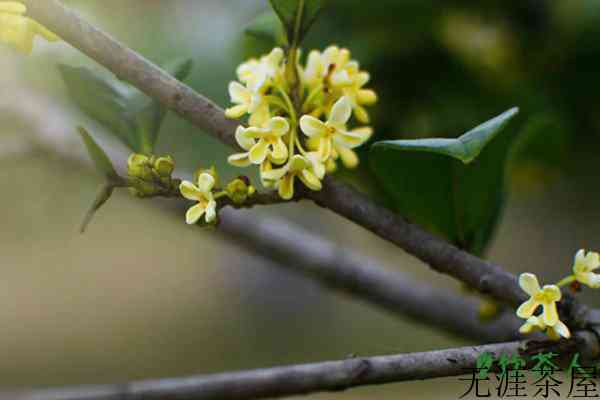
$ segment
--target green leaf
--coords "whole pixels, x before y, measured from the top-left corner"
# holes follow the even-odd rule
[[[267,11],[259,16],[244,29],[245,34],[254,38],[266,44],[270,48],[284,45],[286,41],[286,34],[281,23],[276,14],[271,11]]]
[[[310,28],[317,18],[324,5],[326,0],[270,0],[272,7],[284,26],[288,39],[288,43],[293,47],[297,47],[302,41]]]
[[[156,100],[151,98],[132,86],[128,84],[111,77],[105,77],[86,68],[59,65],[59,68],[71,96],[83,112],[103,125],[118,137],[131,149],[135,152],[148,154],[152,152],[158,137],[161,125],[168,110]],[[191,70],[192,60],[185,60],[176,60],[164,66],[164,70],[180,80],[185,79]]]
[[[392,199],[397,211],[411,220],[446,238],[463,249],[481,255],[491,239],[503,207],[505,196],[505,172],[510,150],[516,134],[498,135],[508,122],[517,114],[518,109],[512,109],[479,126],[457,139],[436,139],[388,141],[376,143],[371,149],[370,158],[372,168],[384,189]]]
[[[121,180],[108,156],[87,131],[82,127],[78,127],[78,131],[86,147],[87,151],[97,170],[108,182],[113,183],[120,182]]]

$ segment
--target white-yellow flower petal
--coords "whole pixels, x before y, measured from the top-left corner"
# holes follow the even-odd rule
[[[248,106],[246,105],[238,105],[233,107],[226,109],[225,114],[226,117],[230,119],[238,119],[248,112]]]
[[[325,161],[331,157],[333,146],[332,138],[328,137],[322,137],[319,144],[319,152],[323,161]]]
[[[260,139],[257,144],[253,146],[249,153],[249,158],[252,163],[258,165],[262,164],[268,156],[268,150],[269,144],[265,139]]]
[[[550,326],[554,326],[559,320],[559,318],[556,303],[554,302],[547,302],[543,304],[543,311],[542,318],[545,325]]]
[[[375,104],[378,100],[376,93],[372,90],[364,89],[362,89],[358,91],[357,96],[357,102],[362,105],[371,105]]]
[[[239,154],[234,154],[228,157],[228,163],[234,166],[239,167],[247,167],[251,165],[253,165],[252,164],[249,158],[249,153],[237,153]]]
[[[216,220],[217,213],[216,212],[216,208],[217,204],[215,200],[210,200],[206,206],[205,221],[210,224]]]
[[[236,131],[235,135],[236,141],[240,147],[241,147],[245,150],[249,150],[255,145],[256,141],[247,133],[247,129],[241,126],[239,126]]]
[[[272,146],[273,148],[271,153],[271,157],[273,161],[277,164],[282,164],[287,160],[288,156],[288,149],[286,145],[280,137]]]
[[[309,188],[314,191],[320,191],[322,188],[322,184],[321,182],[316,175],[309,171],[310,170],[305,169],[298,175],[302,182]]]
[[[600,288],[600,274],[599,274],[592,272],[584,272],[576,275],[577,279],[577,280],[582,283],[590,287],[591,288]]]
[[[206,207],[204,204],[200,203],[188,209],[188,210],[186,214],[186,222],[189,226],[190,225],[196,224],[205,212],[206,211]]]
[[[199,190],[203,195],[207,199],[212,196],[211,192],[215,184],[215,180],[213,176],[211,174],[205,173],[201,173],[198,178],[198,188]]]
[[[300,120],[300,126],[302,131],[306,136],[311,137],[317,137],[325,135],[327,133],[327,129],[326,124],[314,117],[309,115],[304,115]]]
[[[183,197],[189,200],[196,201],[202,199],[202,194],[198,187],[192,183],[187,181],[183,181],[180,185],[180,191]]]
[[[539,283],[536,276],[530,273],[522,273],[519,278],[519,285],[528,295],[533,296],[541,291]]]
[[[562,294],[559,287],[555,285],[545,285],[543,289],[543,293],[545,298],[549,301],[553,301],[554,302],[558,301],[562,298]]]
[[[309,167],[309,163],[307,159],[305,157],[298,155],[294,155],[296,156],[293,156],[289,163],[288,170],[293,173],[296,173],[301,171]]]
[[[236,104],[243,104],[249,106],[251,101],[251,97],[252,95],[251,91],[244,86],[238,82],[232,81],[229,85],[229,94],[232,102]]]
[[[357,154],[352,149],[341,146],[338,146],[335,148],[344,166],[349,169],[353,169],[357,167],[359,163],[359,159]]]
[[[331,113],[328,122],[336,126],[344,126],[349,120],[352,114],[352,106],[350,101],[347,96],[343,96],[333,105]]]
[[[569,329],[563,322],[559,320],[555,325],[551,327],[551,330],[557,334],[557,335],[567,339],[571,337],[571,334]]]
[[[283,136],[289,132],[290,128],[289,122],[285,118],[281,117],[275,117],[269,120],[268,127],[271,133],[276,136]]]
[[[291,200],[294,195],[294,188],[295,174],[286,174],[281,180],[279,184],[278,192],[281,198],[285,200]]]
[[[525,302],[520,305],[516,312],[516,315],[521,318],[528,318],[532,316],[535,311],[540,305],[541,303],[532,298]]]

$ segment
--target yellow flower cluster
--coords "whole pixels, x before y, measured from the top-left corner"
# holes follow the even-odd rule
[[[27,10],[26,6],[19,2],[11,1],[0,1],[0,41],[11,45],[23,53],[28,54],[32,53],[34,39],[37,34],[51,42],[59,40],[57,36],[39,23],[24,15]]]
[[[568,338],[572,335],[568,328],[559,318],[557,303],[563,297],[559,287],[576,282],[594,288],[600,288],[600,274],[592,272],[600,268],[600,254],[593,252],[587,252],[582,249],[576,253],[572,269],[574,273],[554,285],[547,285],[541,288],[535,275],[530,273],[521,274],[519,278],[519,286],[531,297],[516,310],[517,317],[526,319],[526,323],[520,328],[520,332],[526,334],[537,330],[546,332],[551,339],[557,340],[561,337]],[[542,308],[541,314],[533,315],[541,306]]]
[[[364,88],[370,78],[368,73],[360,70],[358,62],[352,60],[349,50],[331,46],[323,52],[314,51],[310,53],[305,67],[287,65],[284,50],[276,48],[268,55],[245,62],[237,70],[238,82],[230,82],[229,93],[234,106],[226,110],[227,118],[238,119],[248,115],[248,127],[239,126],[236,133],[237,144],[245,151],[229,157],[228,162],[237,167],[259,166],[261,181],[266,188],[275,188],[283,199],[293,199],[296,177],[311,190],[319,191],[322,186],[321,182],[327,172],[334,172],[339,159],[346,168],[355,168],[360,160],[353,149],[365,143],[374,133],[368,125],[349,130],[348,125],[353,115],[360,124],[369,124],[369,115],[364,107],[376,103],[377,97],[374,91]],[[297,79],[288,79],[290,69]]]

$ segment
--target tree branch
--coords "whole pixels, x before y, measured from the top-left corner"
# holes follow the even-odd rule
[[[42,390],[31,392],[12,393],[9,398],[16,400],[175,400],[254,400],[329,391],[338,391],[361,386],[463,375],[475,367],[477,358],[483,353],[491,353],[495,358],[502,354],[520,354],[524,356],[529,354],[524,342],[510,342],[476,347],[466,347],[435,351],[365,358],[354,358],[343,360],[202,376],[133,382],[125,384]],[[554,351],[563,356],[576,352],[598,355],[598,340],[594,334],[581,334],[568,341],[535,343],[535,351]]]
[[[158,99],[172,110],[225,143],[235,147],[234,131],[238,124],[225,118],[223,110],[207,99],[169,75],[140,55],[120,44],[107,34],[88,23],[57,0],[23,0],[31,16],[59,35],[63,39],[106,67],[121,79],[129,82],[147,94]],[[482,260],[467,253],[414,225],[409,224],[400,217],[344,184],[327,177],[322,192],[306,194],[320,205],[348,218],[407,251],[430,265],[433,269],[452,276],[479,290],[511,305],[515,305],[524,300],[525,296],[518,286],[515,277],[493,264]]]
[[[267,258],[279,261],[278,266],[309,276],[327,287],[335,289],[382,308],[395,314],[407,316],[415,321],[444,329],[460,336],[473,339],[480,343],[498,342],[517,338],[520,322],[515,318],[513,313],[506,313],[494,321],[484,322],[479,317],[479,299],[460,295],[441,288],[437,288],[414,280],[397,271],[383,267],[373,259],[365,257],[305,230],[286,221],[271,217],[258,219],[241,212],[228,212],[222,212],[219,229],[253,251],[259,253]]]

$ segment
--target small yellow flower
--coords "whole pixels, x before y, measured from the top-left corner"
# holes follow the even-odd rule
[[[231,102],[237,105],[226,110],[225,113],[228,118],[235,119],[239,119],[246,114],[265,113],[265,106],[268,114],[268,105],[265,101],[263,96],[260,92],[251,90],[251,89],[235,81],[229,84],[229,93],[231,98]]]
[[[327,121],[323,122],[315,117],[308,115],[304,115],[300,121],[300,126],[303,132],[310,138],[314,140],[318,140],[318,150],[322,157],[324,162],[331,157],[334,142],[349,148],[358,146],[368,139],[365,131],[356,130],[352,131],[347,130],[346,125],[351,117],[352,111],[349,99],[347,97],[343,97],[334,104]]]
[[[269,120],[264,128],[252,127],[245,129],[241,135],[258,141],[250,148],[248,155],[249,161],[254,164],[259,165],[263,163],[268,157],[271,162],[278,164],[284,164],[288,157],[288,150],[283,138],[290,130],[289,122],[284,117],[274,117]]]
[[[546,285],[541,289],[536,276],[530,273],[525,273],[520,275],[519,280],[519,285],[531,298],[525,302],[517,309],[516,313],[518,317],[526,319],[532,316],[539,306],[543,306],[542,319],[543,323],[547,326],[553,327],[559,322],[559,318],[556,303],[561,299],[562,295],[558,286],[554,285]]]
[[[295,178],[298,177],[309,189],[316,191],[321,190],[322,186],[321,182],[312,170],[312,164],[308,159],[300,155],[295,155],[290,160],[283,168],[266,171],[262,174],[262,179],[276,183],[280,197],[286,200],[292,199],[294,195],[294,188]]]
[[[40,24],[24,15],[27,11],[26,7],[22,3],[13,1],[0,1],[0,41],[12,45],[18,50],[26,54],[32,53],[35,35],[39,35],[51,42],[60,40],[56,35]]]
[[[205,218],[205,222],[210,224],[216,220],[216,208],[217,204],[214,198],[212,191],[215,185],[215,180],[211,174],[203,173],[199,175],[197,185],[187,181],[183,181],[180,185],[180,192],[186,199],[199,202],[197,204],[189,209],[186,214],[186,223],[191,225],[197,223],[204,214]]]
[[[260,60],[252,59],[240,65],[237,70],[237,74],[240,81],[248,85],[251,90],[256,92],[265,90],[267,86],[277,80],[282,72],[282,62],[284,58],[284,51],[280,48],[274,48],[269,55],[263,56]]]
[[[552,340],[559,340],[561,336],[567,339],[571,337],[570,329],[563,323],[559,320],[556,324],[552,326],[548,326],[544,323],[543,319],[537,316],[530,316],[524,324],[520,327],[519,332],[523,334],[527,334],[531,333],[535,331],[545,331]]]
[[[249,167],[252,163],[250,160],[250,150],[256,145],[256,141],[252,138],[245,135],[245,130],[246,130],[243,126],[239,126],[236,131],[235,135],[237,143],[243,149],[247,152],[235,154],[228,157],[228,162],[232,165],[238,167]]]
[[[573,272],[577,281],[592,288],[600,288],[600,274],[592,272],[600,267],[600,255],[595,252],[589,252],[586,254],[585,250],[581,249],[576,254],[574,261]]]

